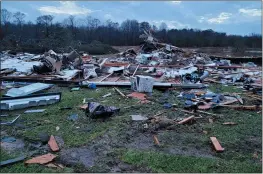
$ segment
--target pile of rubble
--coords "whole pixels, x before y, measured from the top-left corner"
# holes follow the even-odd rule
[[[128,86],[131,90],[130,94],[123,93],[120,89],[114,87],[114,89],[124,100],[130,97],[138,99],[140,104],[147,104],[153,102],[147,97],[146,93],[152,93],[154,87],[173,89],[175,88],[184,89],[190,89],[181,92],[177,97],[181,99],[183,108],[181,110],[176,104],[168,103],[163,104],[164,109],[169,109],[186,113],[190,117],[171,119],[161,115],[165,113],[164,111],[153,116],[130,115],[133,121],[142,121],[144,131],[148,131],[155,132],[161,129],[173,129],[178,125],[190,124],[202,117],[199,114],[211,116],[208,121],[213,123],[213,118],[219,115],[207,112],[206,110],[222,107],[246,110],[261,110],[262,81],[261,68],[250,62],[239,65],[234,65],[228,60],[213,60],[206,54],[187,51],[172,45],[161,43],[151,35],[151,33],[145,31],[145,34],[140,37],[144,39],[145,44],[141,46],[140,50],[129,49],[112,57],[100,59],[87,53],[81,52],[74,50],[67,54],[57,54],[52,49],[42,55],[37,55],[25,53],[21,53],[14,56],[7,51],[1,53],[1,76],[2,80],[1,89],[9,89],[5,95],[1,100],[1,110],[7,111],[32,107],[54,104],[61,101],[61,93],[36,93],[52,87],[54,83],[58,83],[69,84],[74,83],[78,85],[70,91],[75,91],[86,86],[91,89],[95,89],[99,86]],[[119,112],[121,108],[110,106],[105,106],[97,102],[87,102],[84,99],[83,104],[80,108],[84,110],[87,117],[94,119],[110,117]],[[247,91],[247,97],[254,99],[257,102],[252,105],[245,105],[239,93],[223,93],[219,92],[215,93],[205,89],[211,83],[227,86],[232,85]],[[50,163],[57,155],[50,153],[25,161],[26,165],[34,163],[41,164],[48,164],[54,167],[64,168],[57,164]],[[49,138],[48,144],[52,152],[57,152],[60,148],[57,143],[55,138],[52,134]],[[217,152],[221,152],[224,150],[219,143],[215,136],[210,138]],[[1,162],[1,166],[16,162],[25,160],[24,156]],[[12,125],[20,118],[19,114],[15,119],[5,122],[1,121],[1,125]],[[45,108],[44,109],[28,110],[24,113],[44,112]],[[73,121],[78,120],[78,114],[73,114],[67,119]],[[160,144],[156,134],[153,137],[156,145]],[[237,123],[231,122],[226,122],[225,125],[234,125]],[[109,93],[101,97],[103,98],[113,95]],[[69,107],[59,109],[73,109]]]

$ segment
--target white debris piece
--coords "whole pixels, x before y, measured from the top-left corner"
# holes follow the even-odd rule
[[[2,62],[1,63],[1,69],[12,68],[16,68],[17,72],[29,73],[35,64],[37,66],[41,65],[41,62],[37,61],[32,61],[28,62],[21,60],[20,60],[16,58],[11,58],[7,59]]]
[[[147,117],[146,117],[139,115],[131,115],[133,121],[140,121],[147,120]]]
[[[20,88],[13,88],[9,90],[8,90],[6,95],[12,97],[24,96],[40,91],[48,88],[52,86],[51,84],[37,83],[33,83],[35,84],[31,84]]]

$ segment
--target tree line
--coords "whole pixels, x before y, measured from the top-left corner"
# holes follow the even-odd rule
[[[142,41],[139,36],[146,30],[150,30],[155,37],[161,42],[168,43],[180,47],[233,47],[241,49],[246,48],[262,48],[262,36],[258,34],[251,34],[246,36],[232,35],[228,35],[222,32],[216,32],[210,29],[209,30],[187,29],[168,29],[167,25],[163,23],[158,27],[147,22],[140,22],[128,19],[120,23],[109,20],[103,22],[93,17],[89,16],[81,19],[71,15],[60,22],[54,22],[54,16],[50,15],[44,15],[37,17],[35,21],[25,21],[26,14],[20,12],[12,13],[5,9],[1,9],[1,26],[2,24],[0,35],[2,49],[21,47],[38,48],[45,49],[64,48],[68,46],[77,47],[78,45],[91,43],[93,41],[99,41],[105,44],[117,46],[140,45]]]

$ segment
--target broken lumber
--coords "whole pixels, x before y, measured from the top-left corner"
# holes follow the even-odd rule
[[[99,81],[101,82],[113,74],[114,73],[111,73],[109,74]]]
[[[50,153],[47,154],[40,156],[38,156],[26,161],[25,163],[28,164],[45,164],[50,162],[57,156]]]
[[[262,105],[256,106],[258,105],[246,106],[232,105],[220,105],[218,106],[226,107],[234,109],[245,110],[262,110]]]
[[[198,111],[196,112],[201,113],[213,116],[218,116],[218,115],[207,112],[198,110]]]
[[[177,123],[179,124],[183,124],[187,123],[195,118],[194,116],[189,116],[191,117],[188,117]]]
[[[158,139],[156,135],[153,135],[153,137],[155,144],[159,146],[160,144]]]
[[[211,140],[216,151],[217,152],[223,152],[224,151],[224,147],[223,149],[216,137],[210,137],[210,141]]]
[[[137,70],[139,67],[139,65],[137,65],[137,66],[132,76],[132,77],[136,74]]]
[[[114,87],[114,88],[122,97],[126,97],[127,96],[123,94],[118,88]]]
[[[52,134],[50,137],[50,141],[49,139],[48,144],[53,152],[55,152],[59,151],[59,148],[54,136]]]

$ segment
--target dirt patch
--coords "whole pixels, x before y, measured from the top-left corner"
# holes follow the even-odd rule
[[[81,148],[76,148],[62,149],[60,155],[60,160],[63,164],[71,166],[77,165],[81,164],[88,168],[94,166],[94,162],[96,157],[94,152],[87,148],[83,147]]]

